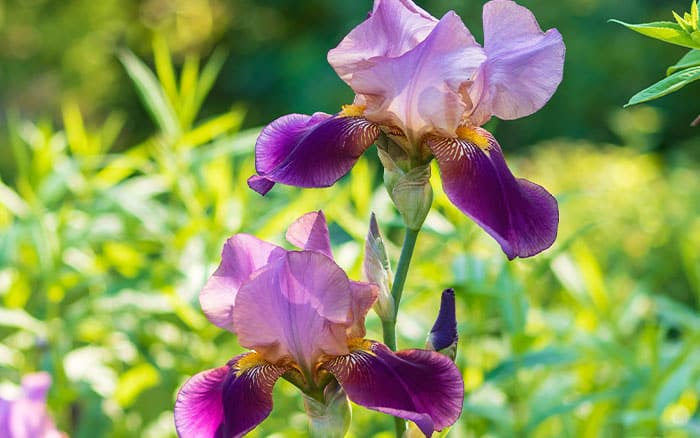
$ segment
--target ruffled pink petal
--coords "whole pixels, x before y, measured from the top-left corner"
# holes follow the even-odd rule
[[[365,322],[366,315],[372,307],[378,296],[379,292],[378,286],[374,284],[362,282],[350,281],[351,307],[351,324],[347,332],[348,338],[360,338],[364,337],[366,333]]]
[[[331,248],[329,232],[325,216],[322,211],[308,213],[296,220],[288,229],[286,236],[287,241],[298,247],[306,250],[320,252],[333,259]]]
[[[349,33],[336,48],[329,51],[328,56],[328,61],[342,79],[350,85],[353,73],[373,65],[375,57],[397,57],[410,50],[423,41],[436,25],[438,20],[433,17],[410,0],[376,0],[373,9],[368,18]]]
[[[470,217],[487,232],[496,239],[509,259],[516,257],[530,257],[550,247],[557,236],[558,218],[557,200],[542,187],[524,179],[516,179],[508,168],[499,145],[491,134],[478,127],[475,134],[488,144],[479,146],[467,139],[453,138],[428,137],[427,143],[437,159],[442,177],[443,188],[449,199],[463,212]]]
[[[238,290],[245,281],[249,279],[252,273],[285,254],[286,251],[282,248],[246,234],[237,234],[230,238],[223,247],[221,263],[205,285],[199,296],[200,304],[204,313],[211,322],[221,328],[232,331],[232,311]]]
[[[416,422],[415,423],[428,438],[434,430],[440,430],[453,424],[460,417],[464,396],[464,387],[460,372],[456,366],[448,357],[438,353],[424,350],[406,350],[394,353],[381,343],[371,343],[367,349],[358,349],[349,354],[335,358],[323,365],[335,376],[350,400],[364,407]]]
[[[493,115],[508,120],[527,116],[539,110],[552,96],[562,79],[565,49],[561,34],[555,28],[543,33],[532,12],[510,0],[493,0],[484,5],[483,14],[485,41],[483,46],[488,58],[479,69],[469,93],[476,107],[469,117],[473,124],[480,126]]]
[[[257,272],[255,276],[244,284],[239,291],[233,311],[233,323],[240,345],[261,353],[268,362],[276,363],[283,358],[291,358],[304,370],[312,372],[312,368],[321,354],[339,355],[348,353],[346,330],[352,323],[352,298],[349,292],[351,285],[345,273],[328,257],[316,251],[290,252],[265,268]]]
[[[226,366],[202,372],[189,379],[179,391],[174,411],[176,431],[181,438],[234,438],[241,437],[262,422],[272,411],[272,391],[274,384],[287,369],[265,363],[258,359],[256,353],[246,353],[233,358]]]
[[[423,134],[429,131],[438,131],[445,135],[453,135],[466,110],[472,106],[464,92],[471,77],[484,59],[483,51],[455,12],[448,12],[440,21],[425,40],[400,57],[375,59],[372,67],[354,73],[349,83],[353,89],[366,103],[365,117],[380,124],[395,125],[404,131],[411,142],[417,142]]]
[[[377,126],[361,117],[332,116],[324,113],[317,113],[311,116],[298,114],[284,116],[274,121],[264,128],[259,136],[255,146],[257,175],[252,176],[247,183],[252,189],[263,195],[269,191],[275,182],[300,187],[329,187],[348,172],[366,149],[374,143],[380,132]]]

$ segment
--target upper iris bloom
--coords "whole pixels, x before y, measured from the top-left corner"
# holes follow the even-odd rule
[[[23,376],[20,395],[17,399],[7,400],[0,397],[0,437],[7,438],[60,438],[66,436],[57,430],[53,421],[47,410],[46,399],[51,382],[49,373],[41,372]]]
[[[484,46],[480,46],[456,14],[451,11],[438,20],[409,0],[376,0],[370,16],[346,36],[328,55],[328,61],[338,74],[356,93],[355,101],[337,114],[289,115],[279,118],[263,129],[256,144],[256,175],[249,179],[250,187],[264,195],[277,183],[306,187],[323,187],[331,185],[350,170],[361,154],[378,139],[381,148],[404,172],[423,165],[436,158],[441,172],[444,190],[452,202],[496,239],[509,258],[531,256],[549,247],[555,239],[558,225],[558,210],[555,198],[539,185],[513,176],[506,165],[500,146],[492,135],[480,127],[493,116],[509,120],[527,116],[539,110],[551,97],[562,78],[565,47],[558,31],[553,28],[543,33],[531,11],[509,0],[491,0],[483,8]]]
[[[426,435],[453,424],[461,412],[464,392],[460,372],[448,357],[435,352],[423,350],[406,350],[394,353],[383,344],[365,339],[364,319],[377,296],[377,287],[371,284],[351,281],[332,258],[328,229],[322,212],[314,212],[301,217],[287,232],[287,240],[304,250],[289,251],[246,234],[234,235],[224,246],[221,264],[201,292],[200,300],[203,310],[211,322],[236,334],[241,345],[254,351],[235,356],[224,366],[197,374],[185,383],[178,395],[175,407],[175,421],[178,434],[183,437],[238,437],[253,429],[268,416],[272,408],[272,389],[276,379],[283,377],[323,403],[323,389],[338,382],[351,401],[368,408],[414,421]]]

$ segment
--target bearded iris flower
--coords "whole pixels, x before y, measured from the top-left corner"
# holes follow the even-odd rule
[[[289,251],[246,234],[234,235],[224,246],[221,263],[200,294],[202,309],[213,324],[237,334],[239,343],[252,351],[234,357],[224,366],[197,374],[187,381],[179,392],[175,408],[175,421],[178,434],[183,437],[238,437],[253,429],[269,415],[272,409],[272,388],[278,379],[283,376],[309,395],[322,399],[323,388],[339,384],[349,399],[364,407],[413,421],[427,436],[454,423],[460,415],[463,399],[463,384],[459,370],[447,356],[424,350],[405,350],[394,353],[381,343],[365,339],[364,318],[377,297],[377,287],[373,284],[351,281],[333,259],[325,217],[320,211],[304,215],[289,228],[286,240],[303,250]]]
[[[249,179],[250,187],[264,195],[277,183],[303,187],[328,187],[349,171],[364,151],[376,141],[399,146],[398,165],[407,171],[436,159],[441,172],[444,190],[452,203],[495,238],[509,258],[532,256],[551,246],[557,236],[558,210],[556,199],[542,187],[524,179],[516,179],[506,165],[500,145],[492,135],[481,127],[493,116],[506,120],[521,118],[536,112],[549,100],[562,79],[565,48],[560,33],[553,28],[543,33],[531,11],[510,0],[491,0],[483,8],[484,46],[480,46],[456,14],[451,11],[438,20],[409,0],[376,0],[370,16],[347,35],[328,55],[328,62],[356,94],[354,102],[335,115],[316,113],[312,115],[290,114],[277,119],[263,129],[256,144],[256,174]]]

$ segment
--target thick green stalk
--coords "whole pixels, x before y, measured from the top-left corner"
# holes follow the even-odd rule
[[[394,314],[392,320],[386,320],[382,321],[384,343],[393,351],[397,350],[396,329],[396,324],[400,302],[414,249],[419,231],[417,230],[406,228],[402,249],[392,287],[391,292],[394,302]],[[406,427],[405,420],[395,417],[396,438],[402,437]]]

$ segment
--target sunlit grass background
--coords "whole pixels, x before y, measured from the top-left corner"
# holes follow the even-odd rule
[[[234,336],[209,324],[198,307],[197,293],[217,264],[224,239],[240,231],[282,244],[286,226],[307,210],[323,209],[330,221],[335,256],[352,278],[361,279],[362,247],[370,212],[375,211],[395,261],[401,240],[401,222],[381,185],[381,169],[372,148],[337,186],[321,190],[301,190],[279,186],[263,199],[244,184],[253,171],[253,144],[260,125],[286,112],[334,111],[353,97],[325,63],[324,54],[368,11],[371,2],[203,0],[94,1],[0,0],[0,242],[0,382],[18,382],[21,374],[46,369],[54,378],[49,404],[60,428],[75,437],[173,437],[172,410],[176,390],[190,374],[222,365],[240,350]],[[457,358],[467,386],[464,414],[449,436],[700,437],[700,181],[697,132],[687,126],[700,110],[694,86],[653,106],[620,110],[627,97],[661,77],[665,67],[684,54],[604,22],[612,16],[634,22],[668,18],[671,9],[687,10],[686,2],[569,0],[558,2],[521,1],[536,12],[543,27],[559,27],[568,46],[565,83],[546,109],[524,120],[491,124],[517,174],[540,183],[557,196],[561,209],[560,236],[552,249],[532,259],[507,262],[496,243],[451,205],[442,192],[437,169],[433,170],[434,206],[418,242],[399,321],[400,348],[422,347],[444,287],[456,288],[461,339]],[[302,437],[307,434],[301,399],[292,386],[280,381],[275,389],[275,411],[252,436]],[[356,407],[350,436],[391,436],[391,419]],[[481,1],[441,0],[418,2],[436,15],[454,7],[478,36]],[[380,339],[379,320],[369,317],[369,337]]]

